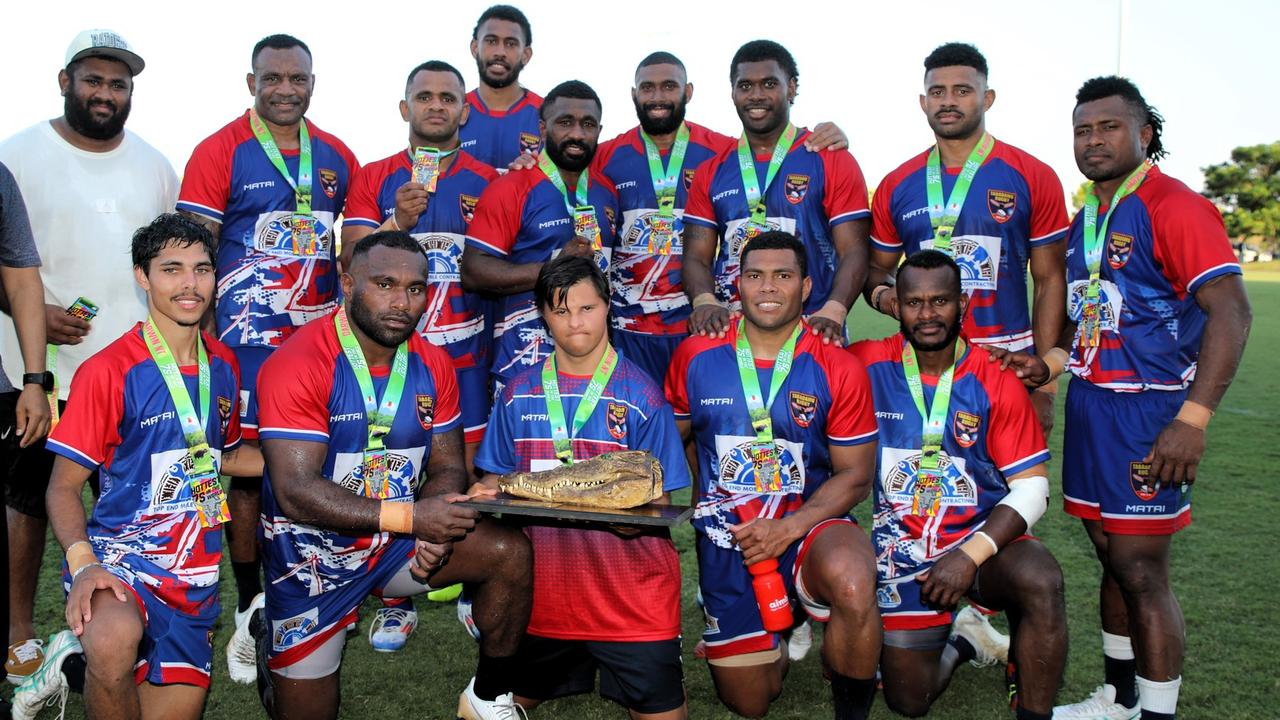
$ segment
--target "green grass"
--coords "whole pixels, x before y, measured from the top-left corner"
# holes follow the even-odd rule
[[[1247,283],[1255,314],[1254,330],[1240,372],[1209,430],[1209,448],[1195,496],[1195,523],[1175,538],[1173,581],[1186,617],[1188,638],[1181,705],[1181,718],[1275,718],[1280,711],[1280,674],[1276,670],[1279,613],[1271,596],[1280,580],[1274,519],[1279,511],[1274,474],[1280,463],[1280,418],[1270,403],[1280,396],[1280,384],[1270,362],[1280,356],[1280,276],[1251,273]],[[393,655],[373,654],[364,637],[373,605],[347,648],[342,685],[344,718],[452,718],[457,696],[474,670],[475,645],[454,618],[454,606],[418,602],[422,624],[404,652]],[[1056,489],[1050,511],[1036,528],[1065,570],[1071,646],[1069,662],[1059,701],[1075,701],[1089,694],[1102,677],[1097,599],[1098,566],[1079,524],[1062,513]],[[701,617],[692,599],[697,577],[690,528],[675,532],[685,576],[683,598],[686,678],[692,719],[733,717],[717,703],[705,664],[691,656],[701,629]],[[1001,670],[962,667],[930,717],[956,719],[1012,717],[1005,708]],[[829,695],[815,650],[806,660],[792,667],[782,696],[772,708],[770,718],[829,718]],[[228,611],[216,637],[214,677],[206,717],[237,720],[263,716],[254,689],[229,683],[221,651],[231,631]],[[60,559],[50,549],[38,594],[36,625],[46,635],[62,625],[62,594],[54,573]],[[620,718],[625,714],[613,704],[591,696],[561,700],[539,708],[534,717],[571,719]],[[893,325],[860,305],[850,322],[857,337],[883,336],[895,330]],[[1050,473],[1056,486],[1062,437],[1060,420],[1049,442],[1055,455]],[[223,607],[234,605],[230,568],[224,567]],[[69,718],[83,714],[78,696],[68,702]],[[874,717],[892,717],[879,699]],[[867,528],[865,504],[860,513]]]

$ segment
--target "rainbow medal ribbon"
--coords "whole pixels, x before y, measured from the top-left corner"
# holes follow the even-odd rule
[[[297,181],[293,178],[273,137],[255,109],[249,109],[249,122],[256,139],[271,163],[295,192],[295,209],[290,218],[293,255],[311,258],[319,253],[319,243],[315,219],[312,213],[312,146],[306,121],[301,122],[299,128],[299,169]]]
[[[1079,326],[1081,343],[1086,347],[1098,347],[1100,343],[1102,319],[1101,304],[1101,263],[1109,221],[1122,200],[1137,190],[1153,166],[1150,160],[1146,160],[1129,174],[1113,195],[1107,212],[1099,227],[1098,214],[1100,201],[1091,182],[1086,185],[1082,229],[1086,269],[1089,273],[1089,283],[1084,295]]]
[[[912,515],[933,517],[938,513],[944,493],[943,474],[940,464],[945,426],[953,384],[955,367],[964,353],[965,345],[963,339],[956,342],[954,363],[939,377],[931,408],[926,402],[917,359],[914,348],[909,341],[905,341],[901,357],[905,379],[919,414],[923,422],[921,452],[913,494]]]
[[[994,139],[988,134],[984,133],[978,144],[972,149],[947,199],[943,199],[942,170],[939,150],[936,145],[930,150],[926,167],[926,186],[929,217],[934,231],[933,248],[952,256],[951,239],[973,179],[994,146]]]
[[[750,241],[768,229],[767,216],[767,207],[764,195],[772,185],[781,167],[797,136],[797,129],[789,123],[777,141],[768,164],[763,188],[761,187],[755,167],[755,162],[746,134],[741,135],[738,142],[737,153],[746,202],[750,215],[748,222],[744,230],[745,241]]]
[[[676,187],[682,168],[689,141],[689,130],[683,122],[679,128],[665,169],[660,152],[655,144],[643,130],[638,131],[644,145],[652,183],[658,206],[658,213],[649,216],[649,232],[648,249],[651,254],[668,255],[675,237],[675,215]]]
[[[578,177],[574,192],[574,202],[570,202],[570,194],[557,166],[550,159],[547,153],[542,153],[538,159],[539,169],[557,189],[564,199],[566,208],[573,222],[575,236],[580,237],[589,242],[593,250],[599,251],[602,247],[602,238],[594,207],[589,202],[589,170],[583,170]]]
[[[350,326],[345,308],[340,308],[334,316],[334,323],[341,348],[356,378],[364,403],[368,429],[366,446],[363,452],[361,470],[366,496],[377,499],[389,498],[391,493],[385,442],[395,418],[403,393],[408,367],[407,340],[397,347],[388,381],[381,398],[376,394],[367,362]]]
[[[752,428],[756,436],[749,446],[749,454],[752,460],[756,491],[760,493],[779,492],[782,487],[781,471],[770,411],[793,365],[796,344],[801,332],[801,323],[797,323],[790,336],[777,355],[770,381],[770,390],[767,400],[763,395],[754,358],[746,332],[744,320],[739,320],[735,350],[736,362]]]
[[[595,370],[575,411],[571,430],[568,425],[559,386],[554,351],[544,361],[541,375],[543,392],[552,433],[553,445],[556,456],[565,465],[573,464],[572,438],[577,436],[592,415],[618,362],[618,355],[612,346],[608,345]]]

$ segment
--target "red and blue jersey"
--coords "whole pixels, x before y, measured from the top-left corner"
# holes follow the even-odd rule
[[[188,162],[176,207],[221,223],[217,257],[218,288],[215,315],[220,340],[232,347],[278,347],[297,328],[337,307],[339,292],[334,246],[336,218],[342,213],[350,182],[359,166],[354,154],[338,139],[306,120],[312,146],[312,206],[319,249],[314,256],[294,254],[291,219],[296,209],[295,192],[268,158],[252,132],[247,112],[198,144]],[[292,178],[297,179],[299,151],[281,150]]]
[[[750,448],[757,439],[750,420],[735,353],[738,329],[734,324],[724,338],[690,337],[676,351],[666,382],[665,390],[678,419],[690,421],[696,443],[699,482],[695,496],[694,527],[718,548],[737,548],[727,527],[741,522],[736,509],[746,503],[761,505],[754,513],[760,517],[781,518],[798,509],[832,474],[830,446],[853,446],[878,440],[870,386],[861,363],[838,346],[824,344],[804,325],[796,344],[793,365],[770,408],[775,444],[779,451],[780,487],[774,491],[757,484]],[[756,359],[755,364],[761,389],[770,389],[774,363]]]
[[[554,258],[575,235],[573,217],[562,194],[538,167],[508,173],[490,183],[482,195],[473,220],[468,228],[466,242],[477,250],[514,263],[544,263]],[[494,331],[493,373],[505,383],[526,367],[540,364],[551,351],[552,346],[530,290],[512,294],[501,298],[501,309]],[[616,235],[617,198],[608,179],[593,171],[589,179],[588,202],[594,208],[603,248],[594,255],[601,269],[607,272]],[[570,198],[574,197],[574,187],[569,187]]]
[[[533,609],[527,632],[538,636],[567,639],[633,642],[667,640],[680,635],[680,574],[678,558],[669,536],[646,534],[625,539],[604,528],[533,525],[527,527],[535,552]],[[571,441],[575,459],[587,459],[610,451],[647,450],[659,460],[664,470],[663,489],[667,493],[690,485],[682,443],[669,406],[657,385],[638,366],[621,357],[589,419]],[[475,459],[476,467],[495,474],[546,470],[558,467],[539,365],[522,372],[505,385],[493,409],[490,424]],[[558,379],[565,415],[572,419],[591,378],[560,373]]]
[[[437,182],[437,188],[417,222],[409,231],[422,247],[429,260],[429,284],[426,308],[418,326],[419,333],[429,342],[446,350],[459,368],[488,366],[490,337],[486,331],[484,298],[462,290],[460,268],[467,227],[474,215],[480,195],[497,174],[492,168],[477,161],[465,152],[459,152]],[[365,166],[356,173],[346,207],[344,223],[376,229],[395,213],[395,192],[412,178],[412,162],[406,150]]]
[[[96,555],[106,564],[126,566],[163,604],[188,615],[217,617],[217,587],[222,544],[221,528],[202,528],[191,491],[189,474],[194,466],[170,392],[143,339],[140,323],[85,362],[77,371],[67,407],[47,442],[49,450],[98,473],[101,493],[86,527]],[[220,465],[222,453],[240,445],[238,368],[230,350],[212,338],[202,334],[209,358],[210,406],[203,428],[216,465]],[[179,367],[193,406],[199,403],[197,366]]]
[[[1181,390],[1193,382],[1206,316],[1193,295],[1206,283],[1220,276],[1243,273],[1227,236],[1220,213],[1210,201],[1153,167],[1137,190],[1119,203],[1109,221],[1100,270],[1101,334],[1099,347],[1082,347],[1077,333],[1068,370],[1096,386],[1117,391]],[[1079,323],[1083,299],[1089,283],[1083,239],[1083,213],[1077,213],[1071,227],[1067,253],[1068,313],[1072,321]],[[1099,208],[1099,226],[1108,208]]]
[[[542,97],[526,89],[523,97],[507,110],[496,110],[487,108],[476,89],[471,91],[465,96],[470,109],[467,122],[459,128],[463,150],[476,159],[493,167],[505,170],[514,159],[525,153],[539,154],[542,144],[539,113],[543,101]]]
[[[259,436],[264,444],[274,440],[309,441],[327,445],[321,476],[354,494],[363,495],[363,451],[369,438],[366,410],[356,377],[341,348],[331,313],[304,326],[262,366],[259,382]],[[286,516],[274,497],[270,466],[264,476],[262,499],[262,533],[266,579],[296,597],[309,597],[342,586],[362,576],[378,559],[394,538],[389,533],[353,534],[302,524]],[[430,456],[433,433],[446,432],[459,426],[458,392],[453,365],[447,354],[414,334],[408,339],[409,360],[403,393],[389,433],[384,438],[390,487],[387,500],[412,503]],[[381,396],[390,374],[390,366],[370,367],[374,390]]]
[[[770,230],[782,230],[796,235],[805,245],[809,275],[812,279],[812,289],[804,309],[806,314],[815,312],[825,304],[833,287],[838,258],[831,231],[836,225],[870,217],[867,187],[858,162],[846,151],[808,151],[802,145],[810,133],[805,130],[798,133],[773,182],[763,193],[766,206],[766,221]],[[683,218],[684,223],[704,226],[715,230],[720,240],[712,269],[717,297],[735,308],[739,306],[737,287],[740,253],[745,241],[750,214],[734,142],[725,147],[714,157],[697,168]],[[771,157],[770,153],[754,155],[755,167],[758,181],[764,183]]]
[[[965,336],[974,342],[997,345],[1014,350],[1034,349],[1034,340],[1028,303],[1027,270],[1032,249],[1064,240],[1068,224],[1061,182],[1050,167],[1022,150],[997,140],[990,154],[975,175],[953,233],[952,252],[961,269],[963,287],[970,299],[964,325]],[[929,151],[922,152],[887,175],[876,189],[873,201],[873,248],[908,255],[933,247],[934,232],[929,215],[925,175]],[[946,168],[942,174],[943,197],[948,197],[962,168]]]
[[[982,526],[993,509],[1009,493],[1006,478],[1048,461],[1049,451],[1027,391],[1013,373],[988,360],[987,353],[969,346],[955,368],[939,464],[943,479],[937,513],[913,514],[917,473],[921,457],[923,421],[909,390],[901,359],[905,340],[901,334],[878,340],[863,340],[848,349],[864,363],[872,385],[880,439],[872,537],[877,556],[877,570],[881,584],[915,577],[945,553],[959,546]],[[920,374],[927,407],[931,405],[939,378]],[[882,612],[889,616],[894,603],[881,602]]]
[[[682,286],[683,216],[697,166],[734,144],[734,139],[688,122],[689,139],[675,196],[675,235],[667,255],[650,252],[650,223],[658,212],[658,201],[654,190],[645,147],[638,127],[600,145],[593,163],[594,167],[611,180],[618,197],[621,220],[611,263],[611,320],[615,329],[651,335],[684,335],[691,308]],[[670,150],[661,152],[664,163],[669,162]]]

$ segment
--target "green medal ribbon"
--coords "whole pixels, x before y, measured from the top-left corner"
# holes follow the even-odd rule
[[[53,380],[51,390],[45,395],[49,406],[51,419],[50,432],[60,423],[59,398],[60,393],[57,370],[58,345],[50,343],[46,347],[46,370],[52,374]]]
[[[942,170],[939,151],[936,144],[930,151],[926,167],[926,180],[927,198],[930,221],[935,233],[933,243],[934,249],[951,255],[951,239],[973,179],[994,146],[994,138],[985,132],[977,145],[971,151],[959,174],[948,198],[943,201]]]
[[[934,516],[940,507],[942,490],[939,465],[953,381],[955,367],[963,355],[965,348],[964,340],[957,340],[953,364],[939,377],[931,408],[926,405],[917,357],[914,348],[909,341],[905,341],[902,353],[902,365],[907,384],[923,423],[921,453],[911,514]]]
[[[542,386],[551,427],[555,454],[566,465],[573,465],[574,459],[571,443],[572,438],[578,434],[592,415],[617,364],[618,356],[612,345],[608,345],[592,376],[580,402],[575,411],[571,433],[566,426],[566,418],[560,392],[554,352],[550,354],[544,362],[542,372]]]
[[[148,317],[142,328],[142,333],[152,357],[164,381],[182,427],[185,441],[192,464],[188,474],[192,495],[202,527],[214,527],[230,519],[228,508],[204,429],[210,412],[211,378],[207,352],[201,339],[197,335],[198,379],[199,404],[204,413],[197,414],[176,361],[163,337],[156,328],[152,318]]]
[[[318,250],[314,219],[312,215],[312,148],[306,120],[301,121],[299,127],[299,169],[297,181],[291,176],[283,157],[269,130],[259,116],[256,109],[249,110],[249,121],[254,135],[271,163],[295,192],[296,209],[291,219],[294,253],[298,255],[315,255]]]
[[[666,167],[664,168],[661,155],[656,145],[642,129],[639,133],[646,151],[651,179],[658,205],[658,214],[650,218],[649,252],[663,255],[669,254],[674,237],[674,209],[677,191],[677,184],[682,168],[689,141],[689,130],[683,122],[679,128]]]
[[[538,167],[563,196],[566,207],[574,221],[575,235],[588,239],[594,251],[602,248],[602,241],[594,208],[588,201],[589,181],[589,170],[584,170],[580,173],[575,189],[576,206],[571,203],[567,187],[557,167],[550,159],[547,153],[540,153],[538,160]]]
[[[748,239],[764,231],[767,227],[764,193],[771,186],[797,135],[797,129],[789,123],[777,141],[768,165],[764,186],[760,186],[754,163],[754,157],[745,133],[739,138],[737,152],[747,205],[750,212],[749,230]]]
[[[1110,218],[1122,200],[1137,190],[1153,166],[1151,160],[1146,160],[1129,174],[1113,195],[1107,212],[1099,229],[1097,216],[1100,201],[1094,190],[1094,182],[1087,182],[1085,189],[1085,202],[1083,210],[1083,237],[1086,268],[1089,272],[1089,282],[1081,310],[1082,342],[1089,347],[1097,347],[1100,341],[1101,328],[1100,283],[1101,261]]]
[[[333,318],[340,345],[358,383],[364,402],[368,427],[368,438],[363,454],[362,470],[367,497],[382,499],[389,497],[390,493],[384,438],[389,433],[402,397],[408,368],[407,341],[400,344],[396,350],[387,384],[380,399],[376,395],[367,361],[353,333],[344,307],[339,309]]]
[[[778,492],[781,488],[781,479],[770,409],[793,365],[796,344],[803,326],[798,322],[776,357],[767,400],[763,397],[755,361],[745,329],[745,320],[741,318],[738,324],[735,352],[742,387],[752,427],[757,436],[751,450],[757,492]]]

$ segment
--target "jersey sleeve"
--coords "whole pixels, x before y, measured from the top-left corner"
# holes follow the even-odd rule
[[[987,447],[989,455],[999,469],[1006,477],[1026,470],[1040,463],[1048,462],[1050,456],[1043,433],[1028,392],[1011,370],[1001,371],[993,365],[992,372],[995,376],[994,388],[988,388],[991,402],[990,423],[987,433]],[[987,362],[980,358],[976,362]]]
[[[203,141],[196,147],[187,163],[176,204],[178,210],[193,213],[221,223],[228,200],[230,191],[231,166],[234,153],[234,149],[225,132],[220,132]]]
[[[511,388],[507,387],[493,407],[485,434],[477,451],[474,462],[477,468],[490,473],[501,475],[513,472],[518,469],[518,461],[515,448],[514,417],[515,410]]]
[[[686,225],[690,223],[714,229],[718,228],[715,212],[710,197],[710,187],[717,165],[717,158],[714,157],[703,162],[695,169],[693,182],[688,194],[683,220]]]
[[[314,361],[300,362],[301,358],[294,357],[297,353],[279,349],[262,365],[257,384],[259,438],[263,440],[273,439],[298,440],[327,443],[329,438],[329,412],[328,401],[332,388],[332,365]],[[327,379],[320,371],[322,367],[329,368]]]
[[[460,426],[461,419],[458,384],[455,368],[445,352],[429,345],[430,355],[427,362],[435,382],[437,393],[437,404],[434,415],[433,432],[447,432]]]
[[[1195,294],[1206,282],[1224,275],[1242,273],[1238,260],[1227,236],[1221,215],[1209,201],[1201,196],[1188,193],[1167,194],[1154,204],[1151,221],[1154,238],[1154,254],[1165,275],[1179,293]]]
[[[1027,179],[1030,186],[1031,204],[1031,233],[1030,244],[1032,248],[1057,242],[1066,237],[1069,221],[1066,211],[1063,188],[1057,175],[1049,166],[1037,162],[1029,168]]]
[[[691,415],[688,396],[687,379],[690,364],[695,353],[694,344],[697,342],[691,339],[680,344],[673,355],[664,383],[664,393],[673,410],[675,417],[680,420],[688,420]]]
[[[871,235],[871,241],[873,249],[889,252],[901,252],[903,248],[902,242],[898,234],[893,220],[892,201],[896,183],[891,182],[892,175],[888,175],[875,190],[872,202],[873,225]]]
[[[829,370],[829,384],[832,396],[832,404],[827,426],[828,441],[833,445],[850,446],[864,444],[878,439],[878,426],[873,407],[873,394],[869,377],[861,360],[855,354],[834,350],[834,359]]]
[[[107,360],[101,354],[86,361],[75,374],[67,404],[59,422],[48,438],[46,445],[50,451],[67,458],[86,468],[95,469],[105,461],[112,449],[121,444],[120,426],[124,416],[125,377],[127,373]]]
[[[478,200],[473,218],[467,229],[466,244],[491,255],[504,257],[510,254],[520,228],[520,217],[523,211],[524,199],[517,191],[516,183],[501,179],[488,185]]]
[[[382,225],[381,212],[377,199],[382,179],[376,164],[363,167],[355,172],[347,198],[344,213],[344,222],[357,226],[375,229]]]
[[[671,406],[664,401],[651,408],[646,417],[640,421],[634,447],[647,450],[657,458],[664,470],[663,481],[663,492],[670,492],[689,486],[691,481],[688,469],[688,462],[684,452],[684,445],[676,426]]]
[[[871,214],[868,204],[868,193],[865,179],[859,165],[852,155],[847,150],[825,151],[819,153],[824,169],[825,176],[824,209],[830,226],[861,219],[870,218]]]

